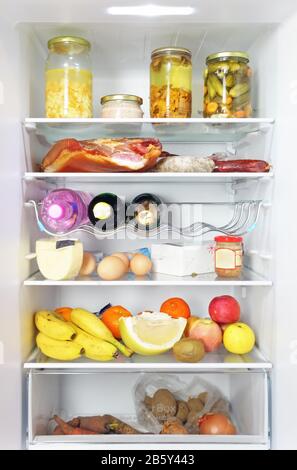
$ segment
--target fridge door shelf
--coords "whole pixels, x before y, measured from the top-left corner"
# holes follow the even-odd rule
[[[239,278],[220,278],[214,273],[203,274],[195,276],[185,276],[179,277],[156,273],[145,276],[141,278],[137,278],[134,274],[130,273],[119,280],[111,281],[106,281],[102,280],[96,275],[80,277],[74,279],[68,280],[57,281],[45,279],[39,271],[33,274],[24,281],[25,286],[86,286],[162,286],[259,286],[268,287],[272,286],[272,280],[265,278],[253,271],[245,267]]]
[[[272,368],[272,363],[266,359],[259,349],[256,346],[251,353],[244,355],[239,355],[228,353],[223,346],[219,350],[211,353],[207,353],[203,360],[197,363],[188,363],[176,361],[172,352],[168,352],[155,356],[142,356],[135,354],[128,358],[120,355],[112,361],[102,362],[95,361],[82,357],[73,361],[59,361],[49,358],[42,354],[38,348],[35,349],[24,364],[24,369],[68,370],[70,371],[85,370],[93,370],[109,372],[136,371],[189,372],[210,371],[248,371],[253,369],[268,370]]]
[[[47,448],[90,448],[117,448],[117,446],[147,449],[151,446],[156,449],[174,445],[174,448],[211,449],[226,449],[253,448],[266,449],[270,448],[269,429],[269,406],[270,402],[269,385],[269,372],[262,370],[246,372],[232,371],[223,374],[215,371],[197,371],[197,378],[202,380],[206,387],[213,385],[231,405],[231,417],[239,434],[228,436],[184,435],[163,435],[157,434],[135,435],[54,436],[48,435],[53,427],[50,421],[55,413],[66,420],[79,415],[85,416],[110,414],[129,423],[137,429],[143,430],[142,426],[138,425],[135,407],[134,390],[139,377],[138,373],[129,372],[117,373],[107,373],[96,371],[74,371],[70,373],[59,371],[36,371],[30,370],[28,378],[28,447],[32,449]],[[184,382],[190,384],[194,378],[192,372],[186,371],[177,375]],[[119,383],[121,391],[119,400]],[[108,392],[109,400],[105,400]]]
[[[37,224],[40,230],[53,237],[65,237],[70,236],[74,233],[82,232],[94,236],[98,239],[103,239],[113,237],[122,232],[129,236],[135,235],[139,238],[154,238],[164,233],[171,233],[183,238],[195,239],[211,232],[216,232],[227,235],[231,235],[242,236],[250,233],[256,228],[263,202],[260,200],[242,201],[238,201],[234,203],[227,202],[209,203],[184,203],[186,204],[175,203],[171,204],[175,206],[174,210],[178,209],[188,205],[216,205],[233,206],[233,212],[229,221],[225,225],[219,226],[200,221],[195,222],[188,226],[179,227],[169,223],[163,223],[158,227],[147,231],[138,229],[134,220],[132,220],[114,230],[103,231],[95,226],[86,224],[74,229],[60,235],[50,231],[45,227],[39,216],[38,205],[34,200],[29,200],[25,205],[33,208]],[[168,213],[171,212],[170,203],[167,203]]]
[[[217,142],[238,142],[249,134],[266,133],[273,128],[274,119],[270,118],[201,118],[138,118],[128,119],[94,118],[85,119],[81,118],[74,119],[32,118],[26,118],[23,123],[25,129],[30,133],[34,132],[38,136],[42,136],[50,145],[58,140],[71,137],[78,139],[112,138],[131,137],[150,137],[160,139],[162,143],[187,142],[199,143],[204,142],[208,143]]]

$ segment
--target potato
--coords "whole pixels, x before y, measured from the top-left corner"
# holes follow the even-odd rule
[[[182,423],[186,422],[188,416],[189,410],[188,406],[186,402],[181,400],[178,400],[177,403],[177,409],[176,418],[180,419]]]
[[[175,399],[173,395],[169,390],[165,389],[158,389],[155,393],[152,399],[152,412],[156,418],[160,421],[166,421],[167,419],[176,415],[177,408],[177,404]]]

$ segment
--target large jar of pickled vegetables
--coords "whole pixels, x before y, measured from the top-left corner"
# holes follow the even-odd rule
[[[221,52],[207,56],[206,63],[206,67],[204,75],[204,117],[246,118],[252,116],[251,91],[251,79],[252,71],[249,65],[249,56],[244,52]]]
[[[151,55],[150,78],[150,115],[154,118],[186,118],[191,117],[192,99],[192,74],[191,53],[188,49],[173,47],[167,47],[154,50]]]
[[[92,117],[92,74],[90,60],[90,44],[86,39],[70,36],[63,36],[53,38],[48,41],[48,46],[49,54],[46,62],[45,75],[45,109],[46,117],[53,118],[88,118]]]

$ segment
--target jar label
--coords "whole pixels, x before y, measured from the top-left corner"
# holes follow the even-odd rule
[[[222,248],[220,248],[216,250],[215,255],[215,264],[216,268],[221,269],[236,269],[236,267],[240,267],[242,264],[242,251],[240,250],[234,251],[230,249]]]

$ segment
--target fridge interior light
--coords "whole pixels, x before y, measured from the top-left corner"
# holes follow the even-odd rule
[[[163,16],[186,15],[190,15],[194,13],[195,9],[189,6],[183,6],[179,7],[175,6],[165,6],[150,4],[145,5],[133,6],[125,6],[109,7],[106,12],[111,15],[143,16],[150,17]]]

